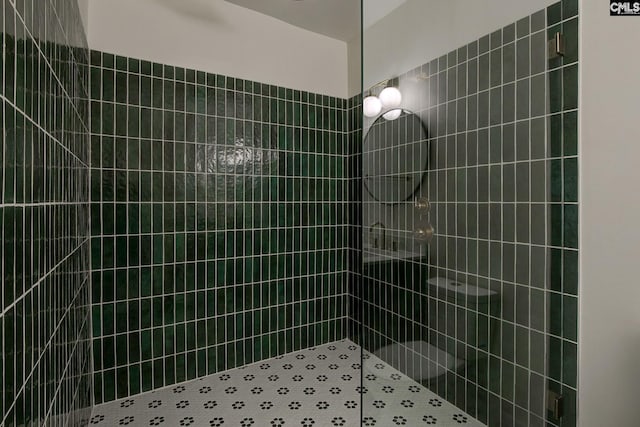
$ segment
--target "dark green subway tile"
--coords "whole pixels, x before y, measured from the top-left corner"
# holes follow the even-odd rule
[[[549,103],[551,113],[556,113],[561,111],[563,107],[563,97],[565,96],[563,93],[563,74],[562,70],[555,70],[550,72],[549,71],[548,83],[549,97],[550,95]]]
[[[551,26],[558,23],[562,20],[562,6],[561,2],[557,2],[548,7],[547,8],[547,26]]]
[[[572,296],[564,296],[562,306],[563,317],[562,334],[563,338],[573,341],[577,341],[578,308],[577,298]]]
[[[578,247],[578,233],[579,229],[578,218],[578,206],[574,204],[568,204],[564,206],[564,221],[563,225],[564,231],[564,243],[563,241],[565,247],[577,249]]]
[[[577,384],[577,344],[566,341],[563,341],[562,346],[563,359],[562,374],[562,383],[575,388]]]
[[[562,155],[563,145],[563,114],[555,114],[550,117],[548,121],[549,131],[549,138],[548,142],[549,146],[548,150],[551,157],[559,157]]]
[[[579,47],[579,39],[578,22],[578,18],[575,18],[563,23],[563,32],[565,43],[565,53],[563,57],[564,64],[571,64],[578,61]]]
[[[114,101],[115,91],[115,74],[113,70],[106,68],[102,70],[102,95],[101,99],[106,102],[110,102]]]
[[[562,18],[565,20],[577,15],[578,13],[578,0],[562,0]]]
[[[563,277],[562,272],[563,265],[562,250],[553,248],[548,250],[549,276],[549,288],[554,291],[561,292],[562,290]]]
[[[563,110],[570,110],[578,108],[578,65],[571,65],[563,68]]]
[[[573,295],[577,295],[578,293],[579,261],[578,252],[571,250],[565,250],[563,258],[563,270],[562,274],[563,288],[563,292]]]
[[[562,246],[563,242],[563,216],[562,205],[558,204],[551,204],[549,207],[549,241],[552,246]]]
[[[531,27],[531,32],[534,33],[543,30],[547,24],[544,10],[539,10],[531,15],[531,21],[530,19]]]
[[[578,202],[578,176],[578,158],[569,158],[563,160],[563,171],[564,175],[563,179],[564,187],[564,202]]]
[[[578,154],[578,116],[577,112],[570,112],[563,114],[563,144],[564,142],[563,154],[566,156],[573,156]]]
[[[547,162],[547,168],[549,171],[550,188],[549,189],[549,201],[556,202],[561,202],[563,195],[563,176],[562,167],[563,163],[562,160],[551,160]]]

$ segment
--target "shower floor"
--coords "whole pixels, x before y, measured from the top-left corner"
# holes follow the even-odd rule
[[[294,353],[169,387],[96,406],[93,411],[89,424],[100,426],[192,426],[196,427],[235,426],[242,427],[337,426],[360,427],[360,348],[351,341],[345,340]],[[361,425],[387,427],[399,425],[412,426],[426,425],[449,426],[465,424],[474,427],[483,425],[371,354],[366,355],[364,370],[368,378],[364,392],[366,409]]]

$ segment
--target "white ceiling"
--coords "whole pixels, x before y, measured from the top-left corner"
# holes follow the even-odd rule
[[[386,16],[406,2],[408,0],[364,0],[364,17],[365,27],[366,29]]]
[[[360,30],[360,0],[225,0],[231,3],[262,13],[307,30],[340,40],[347,41],[358,35]],[[381,19],[402,4],[408,0],[365,0],[365,28]]]

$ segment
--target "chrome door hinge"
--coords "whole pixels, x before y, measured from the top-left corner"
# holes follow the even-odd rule
[[[559,420],[563,417],[564,413],[564,400],[563,396],[549,390],[548,394],[547,409],[548,411],[554,419]]]
[[[553,38],[548,41],[548,55],[549,59],[553,59],[560,56],[564,56],[565,52],[565,43],[564,36],[561,32],[556,32]]]

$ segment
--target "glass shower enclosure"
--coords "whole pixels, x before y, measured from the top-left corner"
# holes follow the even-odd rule
[[[358,100],[362,123],[361,152],[357,163],[361,178],[361,266],[354,311],[362,354],[362,425],[404,425],[575,426],[577,343],[577,125],[578,15],[577,1],[489,1],[485,2],[408,0],[395,2],[363,0],[362,65],[363,93]]]

